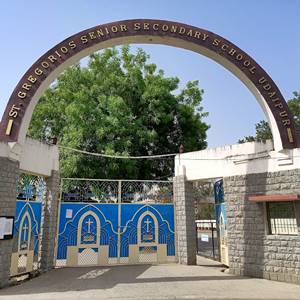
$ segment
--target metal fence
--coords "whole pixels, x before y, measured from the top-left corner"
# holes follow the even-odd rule
[[[83,179],[63,178],[61,181],[61,202],[83,202],[106,203],[173,203],[173,185],[172,181],[123,180],[87,179]]]
[[[46,192],[46,184],[45,179],[41,176],[37,176],[25,173],[21,173],[18,181],[16,195],[17,193],[17,200],[32,201],[43,202]]]
[[[211,258],[217,260],[219,260],[219,250],[218,235],[216,225],[216,221],[214,220],[196,220],[196,236],[197,254],[206,257]]]

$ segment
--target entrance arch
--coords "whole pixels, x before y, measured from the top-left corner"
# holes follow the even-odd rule
[[[39,99],[52,81],[66,68],[82,58],[98,50],[127,43],[156,44],[168,45],[193,51],[208,57],[220,64],[239,78],[248,88],[256,98],[263,110],[269,122],[273,135],[275,150],[291,149],[300,147],[300,138],[289,109],[279,89],[269,75],[246,53],[232,43],[218,35],[203,29],[180,23],[162,20],[144,19],[134,19],[114,22],[94,27],[75,34],[55,46],[38,59],[29,69],[18,83],[9,100],[0,124],[0,141],[9,142],[18,142],[23,145],[33,111]]]

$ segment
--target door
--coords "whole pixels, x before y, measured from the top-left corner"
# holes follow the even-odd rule
[[[16,215],[14,225],[14,232],[13,247],[10,272],[11,276],[19,275],[24,273],[28,273],[39,268],[41,252],[41,238],[43,206],[45,201],[46,184],[43,178],[27,174],[21,174],[18,185],[16,207]]]
[[[214,185],[215,204],[216,208],[216,221],[219,239],[220,255],[220,260],[223,264],[227,266],[229,265],[228,248],[227,224],[227,218],[226,207],[224,201],[224,197],[223,180],[218,180]]]

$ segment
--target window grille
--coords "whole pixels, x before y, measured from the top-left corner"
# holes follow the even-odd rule
[[[269,234],[288,235],[298,235],[297,221],[295,215],[295,211],[294,202],[268,202],[267,205],[268,224],[269,228]]]
[[[37,176],[25,173],[21,173],[18,181],[16,193],[17,195],[17,200],[30,201],[42,202],[46,194],[46,183],[44,178],[40,176]]]

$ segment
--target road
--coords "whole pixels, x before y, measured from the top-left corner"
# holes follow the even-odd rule
[[[56,269],[21,284],[0,290],[0,299],[18,300],[25,299],[31,300],[52,299],[66,300],[89,299],[122,299],[126,300],[171,299],[203,299],[207,300],[218,299],[278,299],[282,300],[289,299],[300,299],[300,285],[296,285],[259,279],[235,276],[220,271],[224,268],[217,263],[206,259],[200,259],[198,266],[186,266],[177,264],[159,265],[150,265],[95,267],[69,268]]]

